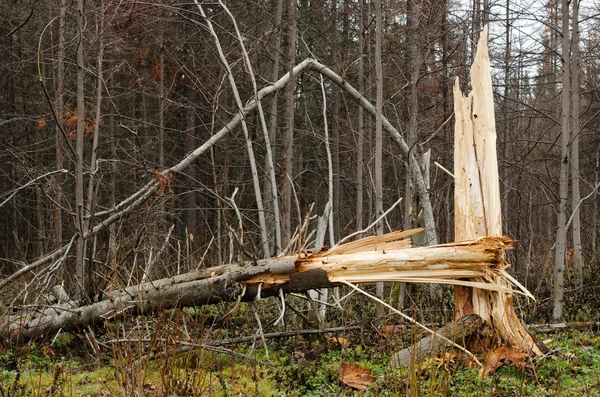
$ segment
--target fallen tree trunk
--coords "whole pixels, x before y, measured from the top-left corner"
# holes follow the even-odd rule
[[[435,333],[424,338],[409,347],[394,353],[390,361],[390,365],[395,366],[405,366],[411,368],[416,363],[420,362],[427,356],[436,354],[445,349],[450,349],[454,347],[446,340],[439,338],[442,336],[456,344],[466,346],[465,340],[484,326],[484,322],[482,318],[475,314],[469,314],[456,321],[441,328]]]
[[[150,282],[108,293],[103,301],[83,306],[74,301],[43,307],[27,307],[17,314],[0,319],[0,338],[20,342],[65,330],[77,329],[119,316],[143,314],[176,307],[199,306],[221,302],[250,301],[280,293],[301,292],[319,288],[330,288],[343,281],[358,283],[382,281],[396,281],[464,285],[497,292],[507,292],[507,284],[502,285],[495,280],[503,280],[504,269],[507,265],[503,259],[504,250],[511,248],[513,241],[505,237],[493,237],[464,242],[425,247],[410,248],[410,241],[406,238],[420,229],[374,237],[370,237],[340,246],[327,251],[312,254],[308,253],[241,264],[226,265]],[[464,278],[479,280],[473,283]]]

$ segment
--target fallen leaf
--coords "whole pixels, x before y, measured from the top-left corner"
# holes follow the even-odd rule
[[[332,337],[330,340],[334,343],[336,343],[342,346],[344,346],[348,345],[348,341],[346,338],[338,337]]]
[[[453,351],[445,352],[441,353],[434,357],[433,360],[438,369],[442,367],[443,365],[446,369],[448,364],[452,364],[455,363],[455,359],[458,355],[456,351],[452,350]]]
[[[341,368],[339,375],[339,379],[345,384],[356,389],[363,390],[367,389],[369,385],[373,383],[376,378],[370,374],[371,370],[364,368],[357,364],[342,363]]]
[[[496,349],[488,353],[486,357],[484,366],[479,371],[479,375],[488,375],[494,372],[503,365],[510,363],[511,365],[521,369],[525,368],[527,364],[528,353],[508,346],[501,346]]]

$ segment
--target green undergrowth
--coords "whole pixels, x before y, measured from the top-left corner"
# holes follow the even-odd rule
[[[134,339],[124,342],[99,341],[97,350],[92,349],[85,336],[64,333],[51,343],[0,349],[0,396],[331,396],[600,396],[600,335],[591,332],[567,331],[562,333],[539,335],[551,349],[551,353],[542,359],[532,360],[524,370],[506,366],[486,377],[479,376],[476,368],[471,369],[436,358],[429,359],[416,370],[410,371],[405,368],[390,368],[388,364],[391,353],[401,347],[373,335],[349,333],[340,338],[329,335],[270,340],[268,359],[259,340],[252,349],[251,344],[230,345],[224,350],[189,349],[179,352],[174,338],[155,338],[152,356],[140,355],[142,343]],[[365,390],[355,390],[338,380],[341,362],[355,363],[371,371],[375,381]]]

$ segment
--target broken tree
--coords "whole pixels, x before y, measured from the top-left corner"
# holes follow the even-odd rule
[[[383,281],[430,283],[443,283],[473,287],[498,293],[507,293],[511,291],[504,269],[507,265],[503,258],[504,251],[512,247],[512,240],[504,237],[493,237],[464,242],[424,247],[410,248],[409,236],[423,229],[416,229],[408,231],[391,233],[383,236],[369,237],[349,243],[319,253],[304,253],[261,261],[215,267],[142,284],[108,293],[104,300],[88,305],[80,306],[77,301],[62,301],[50,306],[29,307],[17,314],[0,319],[0,338],[21,342],[37,337],[54,334],[60,331],[80,328],[120,316],[149,313],[174,307],[197,306],[227,301],[250,301],[289,292],[303,292],[316,288],[328,288],[343,282],[359,283]]]
[[[383,281],[453,284],[457,286],[455,294],[457,319],[474,312],[495,329],[502,342],[533,354],[541,354],[543,347],[537,346],[516,317],[512,304],[514,285],[528,294],[505,270],[504,251],[512,246],[512,240],[502,237],[499,188],[496,155],[492,91],[486,33],[479,42],[478,54],[472,69],[473,91],[466,98],[455,88],[456,124],[455,165],[455,213],[456,239],[466,241],[427,247],[411,248],[407,237],[416,231],[397,232],[382,236],[370,237],[317,253],[299,252],[295,255],[260,261],[221,266],[154,281],[107,293],[104,300],[88,305],[61,296],[53,306],[27,307],[18,313],[0,318],[0,338],[20,341],[93,324],[118,316],[149,313],[174,307],[196,306],[226,301],[248,301],[289,292],[301,292],[317,288],[328,288],[339,283],[361,283]],[[109,212],[106,219],[87,234],[91,235],[122,216],[152,195],[160,182],[154,181]],[[374,114],[374,108],[365,98],[329,69],[313,60],[306,60],[296,67],[297,71],[313,70],[335,82],[369,112]],[[220,132],[164,174],[181,170],[240,122],[242,115],[238,114]],[[25,272],[67,256],[72,243],[25,267],[0,283],[2,288]],[[423,195],[425,219],[433,219],[426,189],[421,183],[419,167],[414,165],[419,195]],[[384,119],[383,126],[397,141],[399,147],[412,163],[416,161],[398,132]],[[283,78],[258,92],[259,99],[283,87],[287,81]],[[432,221],[428,221],[425,233],[434,241],[435,233]],[[257,107],[255,100],[244,107],[244,116]]]
[[[454,204],[455,212],[455,237],[456,241],[475,239],[485,236],[502,236],[501,202],[496,149],[496,134],[490,62],[488,51],[486,26],[477,46],[477,53],[471,69],[471,79],[472,91],[466,96],[462,94],[457,76],[454,88],[455,122],[454,169],[455,189]],[[461,286],[456,286],[455,291],[455,318],[458,319],[468,314],[477,314],[490,324],[504,343],[536,355],[542,355],[543,346],[538,346],[519,320],[514,311],[512,293],[504,291],[489,291]],[[508,286],[504,280],[498,278],[495,283]]]
[[[462,94],[457,76],[454,88],[455,121],[454,166],[455,195],[454,199],[455,227],[455,241],[467,241],[487,236],[502,236],[502,226],[500,192],[496,147],[496,135],[490,63],[487,42],[487,26],[478,42],[477,53],[471,69],[472,91],[466,96]],[[496,290],[460,285],[454,286],[455,308],[455,322],[439,330],[437,334],[429,336],[412,346],[394,354],[390,364],[409,366],[427,355],[436,353],[449,346],[447,342],[440,340],[441,335],[454,342],[463,343],[470,334],[475,333],[483,320],[494,333],[498,343],[529,354],[542,355],[546,350],[544,345],[535,341],[523,326],[514,312],[511,282],[522,288],[507,272],[503,272],[492,281],[470,276],[470,281],[476,283],[489,282],[506,288]]]

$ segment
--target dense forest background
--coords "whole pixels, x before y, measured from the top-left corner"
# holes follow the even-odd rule
[[[389,0],[293,1],[286,0],[207,2],[112,0],[74,1],[2,1],[0,30],[0,271],[6,278],[65,246],[69,248],[19,277],[11,289],[13,304],[36,300],[46,288],[63,283],[68,291],[93,299],[104,291],[141,281],[246,258],[262,258],[281,254],[313,204],[312,215],[333,211],[325,244],[330,246],[347,235],[364,229],[402,196],[401,204],[388,213],[376,232],[427,226],[411,163],[392,138],[338,86],[312,72],[293,76],[296,83],[261,101],[262,112],[247,113],[243,127],[217,135],[261,89],[283,77],[306,58],[313,58],[332,69],[375,105],[400,134],[419,163],[433,210],[436,242],[453,242],[453,85],[457,75],[464,86],[482,28],[488,23],[495,99],[504,233],[518,241],[509,258],[513,275],[541,301],[535,307],[536,317],[561,319],[563,313],[552,313],[552,296],[566,289],[564,314],[574,319],[593,319],[600,302],[599,253],[600,85],[600,7],[596,2],[516,1]],[[190,163],[170,170],[203,144],[206,149]],[[143,189],[155,182],[160,186],[148,195]],[[564,285],[557,273],[564,262]],[[416,243],[433,244],[431,236]]]

